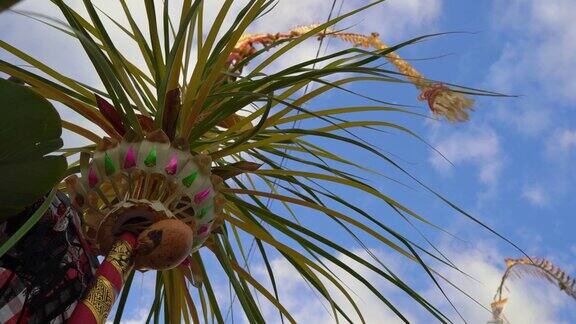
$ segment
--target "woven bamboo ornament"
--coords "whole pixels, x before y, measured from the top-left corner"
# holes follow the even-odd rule
[[[106,255],[121,234],[128,231],[139,234],[135,260],[137,269],[168,269],[177,266],[190,254],[200,248],[210,234],[214,223],[222,209],[223,197],[217,191],[222,182],[218,177],[212,176],[210,171],[211,159],[205,155],[192,155],[186,147],[171,142],[162,130],[149,133],[144,139],[139,139],[129,133],[119,142],[109,138],[103,139],[93,156],[81,166],[81,177],[72,176],[67,179],[68,189],[74,203],[83,213],[84,231],[96,253]]]

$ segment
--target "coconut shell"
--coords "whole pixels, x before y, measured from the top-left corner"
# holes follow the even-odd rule
[[[135,264],[136,269],[168,270],[177,266],[192,252],[193,244],[193,232],[191,228],[180,220],[174,219],[167,219],[155,223],[143,231],[138,237],[138,250],[136,251]]]

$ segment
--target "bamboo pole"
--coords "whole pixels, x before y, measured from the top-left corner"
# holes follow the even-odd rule
[[[98,269],[96,273],[96,277],[86,295],[79,301],[70,318],[67,323],[74,324],[102,324],[106,323],[107,318],[118,295],[122,289],[125,279],[130,272],[133,266],[133,253],[137,245],[137,239],[135,235],[126,231],[115,243]]]

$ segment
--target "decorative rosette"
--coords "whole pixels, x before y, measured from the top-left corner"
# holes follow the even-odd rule
[[[102,140],[93,156],[81,156],[81,178],[74,175],[66,180],[71,197],[76,207],[82,211],[84,230],[94,249],[99,254],[106,254],[120,235],[127,230],[139,234],[154,224],[167,219],[176,219],[190,227],[193,239],[191,252],[196,251],[205,242],[213,228],[214,221],[221,212],[223,203],[222,195],[216,192],[223,181],[216,176],[211,175],[211,159],[206,155],[192,155],[183,141],[175,140],[172,144],[161,129],[148,134],[144,139],[138,138],[129,132],[120,143],[107,137]]]

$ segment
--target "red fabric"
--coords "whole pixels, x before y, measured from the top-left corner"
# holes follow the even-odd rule
[[[123,279],[122,274],[118,272],[116,268],[109,262],[106,259],[100,266],[96,274],[102,276],[112,283],[116,291],[114,292],[117,294],[120,292],[123,286]],[[126,241],[134,250],[137,243],[137,239],[135,235],[127,232],[121,235],[120,240]]]
[[[85,306],[82,302],[79,302],[73,312],[67,323],[70,324],[98,324],[94,315],[89,308]]]
[[[100,266],[97,272],[97,276],[101,276],[107,279],[114,286],[115,290],[115,294],[117,294],[121,291],[123,284],[123,280],[122,276],[113,265],[109,262],[105,260]]]
[[[22,315],[22,323],[26,323],[28,319],[27,313],[24,306],[25,304],[25,287],[14,273],[8,269],[0,268],[0,289],[7,291],[12,291],[12,297],[4,304],[0,308],[0,323],[14,324],[18,322],[19,319]]]
[[[129,243],[134,250],[137,246],[137,236],[132,233],[128,232],[126,232],[121,235],[120,239],[125,241]]]
[[[105,260],[104,261],[97,270],[97,277],[102,276],[114,285],[114,294],[116,298],[124,285],[122,274],[118,272],[116,268],[109,261]],[[96,323],[96,318],[89,308],[88,308],[81,302],[79,302],[74,310],[71,317],[68,322],[71,324],[89,324]],[[131,233],[125,233],[121,235],[120,240],[126,241],[132,247],[133,251],[137,245],[137,237]]]

